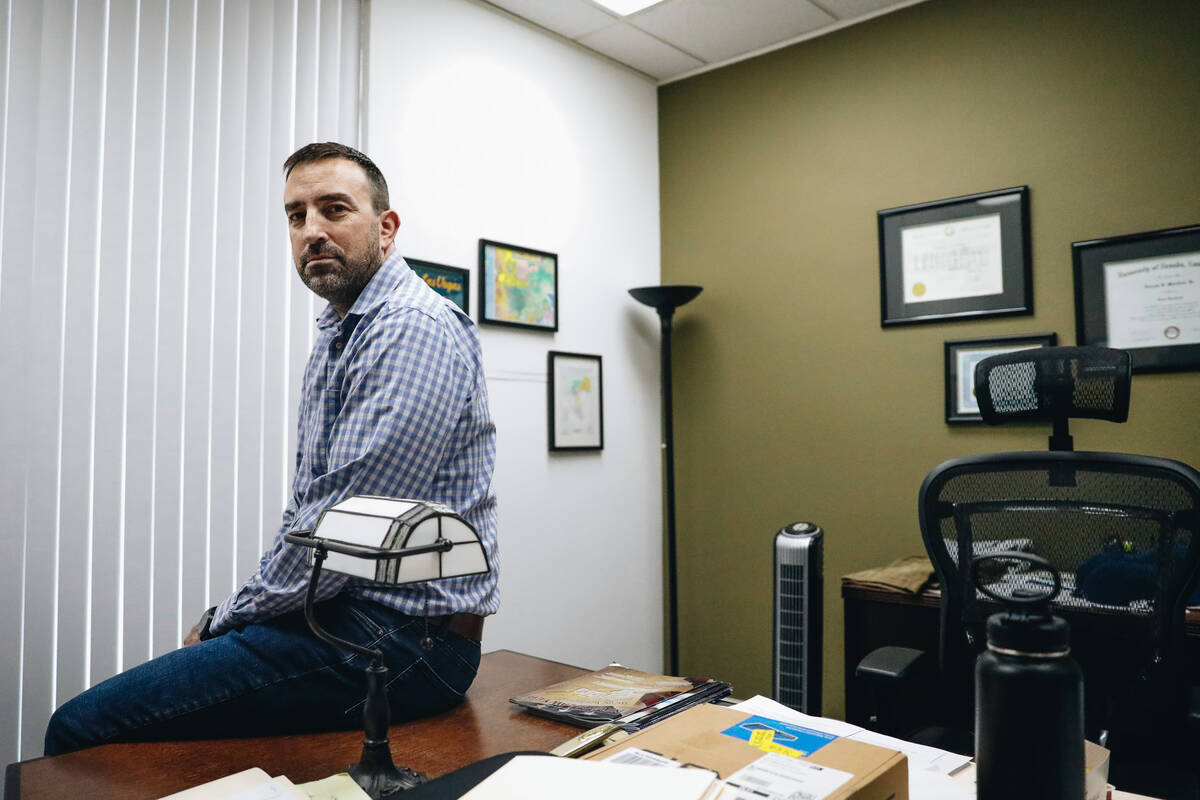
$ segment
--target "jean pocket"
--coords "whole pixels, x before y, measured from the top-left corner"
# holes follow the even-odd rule
[[[456,699],[461,699],[472,683],[477,673],[480,656],[479,644],[453,633],[446,633],[439,637],[435,649],[421,660],[432,683],[443,688],[448,695]]]

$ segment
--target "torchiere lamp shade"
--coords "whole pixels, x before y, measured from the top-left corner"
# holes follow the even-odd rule
[[[702,291],[702,287],[691,285],[666,285],[634,288],[629,290],[630,295],[642,304],[659,309],[674,309],[692,300]]]

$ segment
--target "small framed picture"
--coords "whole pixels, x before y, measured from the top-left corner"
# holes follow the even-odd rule
[[[1057,346],[1057,334],[1052,332],[1040,334],[1008,336],[989,338],[946,341],[944,345],[945,369],[945,414],[947,423],[966,423],[982,421],[975,393],[975,366],[983,359],[991,356],[1029,348]]]
[[[479,239],[480,281],[480,319],[482,323],[548,331],[558,331],[558,275],[556,254],[525,247]]]
[[[1072,243],[1075,292],[1076,338],[1079,345],[1096,345],[1128,350],[1133,373],[1200,370],[1200,225],[1195,225]]]
[[[1015,187],[878,211],[880,265],[881,319],[882,327],[966,318],[1032,314],[1032,293],[1028,186]]]
[[[468,270],[411,258],[404,258],[410,267],[435,291],[453,302],[469,315],[469,294],[470,274]]]
[[[549,449],[553,451],[574,450],[599,450],[603,448],[603,384],[601,356],[551,351],[548,354],[548,411]]]

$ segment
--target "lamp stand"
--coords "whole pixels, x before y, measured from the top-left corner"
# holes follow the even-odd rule
[[[660,317],[661,329],[660,349],[662,397],[662,417],[666,502],[665,514],[666,524],[668,630],[668,670],[671,675],[678,674],[678,609],[673,438],[673,408],[671,354],[671,339],[672,321],[675,310],[693,299],[702,291],[702,287],[681,285],[630,288],[629,293],[638,301],[655,309]]]
[[[360,761],[348,767],[348,773],[373,800],[386,800],[427,781],[428,777],[407,767],[396,768],[391,754],[388,733],[390,722],[390,711],[386,696],[388,670],[384,663],[381,651],[363,647],[335,636],[321,627],[316,619],[314,611],[314,597],[322,564],[328,554],[324,546],[319,544],[313,550],[313,567],[304,607],[305,617],[314,634],[328,643],[350,650],[372,660],[366,669],[367,691],[363,714],[364,738]]]

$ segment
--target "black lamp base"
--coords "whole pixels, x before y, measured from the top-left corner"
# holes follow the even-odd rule
[[[429,780],[426,775],[406,767],[396,768],[391,755],[388,740],[380,741],[364,741],[362,754],[359,762],[349,766],[348,772],[352,779],[374,800],[383,800],[394,797]]]

